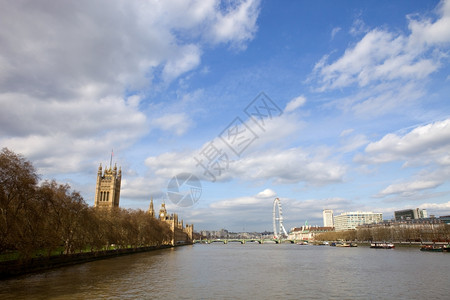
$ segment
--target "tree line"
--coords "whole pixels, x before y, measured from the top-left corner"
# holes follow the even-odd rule
[[[327,232],[316,235],[315,239],[319,241],[335,241],[339,240],[352,241],[385,241],[408,242],[433,242],[442,241],[440,242],[450,241],[450,225],[445,223],[441,224],[425,224],[422,226],[383,226],[367,228],[358,228],[354,230],[331,232]]]
[[[39,183],[39,178],[33,165],[24,157],[4,148],[0,153],[0,253],[17,252],[21,259],[27,259],[38,253],[49,256],[55,253],[68,254],[84,251],[96,251],[106,249],[113,245],[117,248],[154,246],[171,243],[171,231],[168,225],[150,216],[142,210],[123,209],[103,210],[88,206],[79,192],[71,190],[69,184],[60,184],[53,180]]]

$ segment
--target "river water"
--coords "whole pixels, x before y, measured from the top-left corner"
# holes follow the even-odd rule
[[[438,253],[422,252],[415,248],[398,248],[393,250],[371,249],[367,247],[343,248],[324,246],[303,246],[292,244],[216,244],[187,246],[136,254],[76,265],[0,281],[0,299],[183,299],[331,299],[422,299],[427,298],[450,299],[450,253]]]

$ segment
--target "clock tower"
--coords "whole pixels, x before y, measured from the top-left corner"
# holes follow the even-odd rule
[[[162,203],[161,206],[159,213],[159,216],[160,220],[167,220],[168,218],[167,211],[165,205],[165,203]]]

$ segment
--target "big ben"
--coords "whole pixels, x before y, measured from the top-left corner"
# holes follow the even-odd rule
[[[165,205],[165,203],[162,203],[161,206],[159,213],[159,216],[160,220],[167,220],[167,211]]]

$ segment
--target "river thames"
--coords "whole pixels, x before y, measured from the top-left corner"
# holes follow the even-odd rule
[[[273,298],[288,299],[421,299],[425,298],[448,299],[450,294],[450,253],[425,253],[416,248],[398,248],[393,250],[371,249],[367,247],[343,248],[324,246],[303,246],[292,244],[216,244],[187,246],[125,256],[86,263],[0,281],[0,299],[156,299],[269,299]]]

